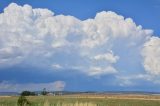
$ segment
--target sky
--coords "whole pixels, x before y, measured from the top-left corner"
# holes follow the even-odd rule
[[[160,25],[159,21],[160,17],[160,0],[140,0],[142,1],[134,0],[130,1],[126,0],[103,0],[99,1],[95,0],[66,0],[20,0],[0,0],[0,92],[9,91],[13,91],[20,92],[24,90],[38,91],[44,88],[50,91],[60,91],[64,90],[69,91],[139,91],[160,92]]]

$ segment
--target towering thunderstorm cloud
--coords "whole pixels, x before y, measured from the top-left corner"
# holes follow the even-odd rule
[[[20,6],[12,2],[8,7],[5,8],[3,13],[0,14],[0,68],[14,67],[19,65],[24,66],[41,67],[49,69],[54,71],[57,70],[74,70],[85,74],[89,77],[99,77],[107,75],[111,75],[116,76],[116,78],[129,80],[125,76],[133,76],[129,78],[142,78],[148,80],[148,79],[154,82],[160,74],[160,38],[153,35],[153,31],[148,29],[143,29],[141,25],[136,25],[131,18],[125,18],[122,16],[110,11],[103,11],[99,13],[92,19],[87,19],[83,21],[71,16],[60,15],[56,15],[51,11],[47,9],[39,9],[41,8],[34,9],[29,5]],[[137,75],[137,74],[141,77],[133,77]]]

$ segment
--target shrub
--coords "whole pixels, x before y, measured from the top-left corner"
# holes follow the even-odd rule
[[[18,99],[17,104],[19,106],[25,106],[30,105],[29,101],[25,98],[27,97],[21,95]]]

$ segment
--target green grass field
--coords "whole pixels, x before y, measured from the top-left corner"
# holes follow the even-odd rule
[[[27,97],[31,104],[31,106],[160,106],[160,101],[158,100],[147,100],[131,99],[123,99],[107,98],[85,98],[87,97],[82,98],[61,96],[36,96],[34,97]],[[17,103],[18,97],[0,97],[0,106],[17,106]]]

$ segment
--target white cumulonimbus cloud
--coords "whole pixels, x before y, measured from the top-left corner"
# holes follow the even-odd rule
[[[95,18],[82,21],[72,16],[59,15],[55,15],[52,11],[45,9],[34,9],[28,5],[20,6],[12,2],[8,7],[5,8],[3,13],[0,14],[0,67],[10,67],[14,66],[18,64],[24,64],[31,65],[37,67],[45,67],[53,69],[75,69],[87,74],[91,76],[110,74],[115,74],[119,73],[122,69],[128,71],[122,68],[122,66],[126,65],[132,69],[139,65],[136,64],[141,64],[141,58],[144,57],[144,66],[147,72],[159,74],[160,65],[159,64],[159,43],[160,41],[158,37],[154,38],[152,30],[144,29],[140,26],[136,25],[131,18],[126,18],[126,19],[122,16],[110,11],[106,12],[104,11],[96,14]],[[149,60],[153,60],[151,65]],[[144,53],[141,53],[142,48]],[[148,46],[151,44],[153,46]]]
[[[144,59],[144,60],[143,64],[146,71],[150,74],[158,76],[160,75],[160,38],[156,37],[152,37],[151,39],[150,37],[150,40],[144,44],[144,47],[142,51],[142,55]]]

